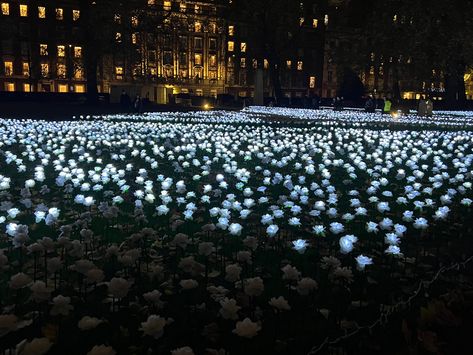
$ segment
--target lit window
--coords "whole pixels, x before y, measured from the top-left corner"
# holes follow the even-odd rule
[[[82,56],[82,47],[77,46],[75,47],[74,48],[74,57],[77,58],[81,58]]]
[[[46,8],[42,6],[39,6],[38,9],[38,17],[43,19],[46,18]]]
[[[40,55],[43,56],[47,56],[48,54],[48,45],[46,44],[40,44]]]
[[[171,1],[164,1],[163,8],[164,10],[169,11],[171,10]]]
[[[28,6],[26,5],[20,4],[20,16],[23,17],[27,17],[28,15]]]
[[[41,73],[42,77],[47,77],[49,74],[49,64],[47,63],[41,63]]]
[[[62,20],[64,19],[64,15],[63,10],[62,8],[56,8],[56,19],[58,20]]]
[[[63,45],[58,45],[57,48],[57,56],[60,57],[65,57],[65,46]]]
[[[61,93],[66,93],[68,92],[68,88],[66,84],[59,84],[58,87],[58,92]]]
[[[78,93],[84,93],[85,91],[85,86],[82,84],[76,84],[75,87],[75,92]]]
[[[121,24],[121,15],[117,14],[114,15],[114,20],[117,24]]]
[[[258,63],[257,59],[253,59],[252,61],[252,65],[254,69],[257,69],[258,65]]]
[[[139,23],[138,18],[137,16],[132,16],[131,21],[132,28],[133,27],[137,28],[135,27],[137,27]]]
[[[5,76],[12,76],[13,74],[13,62],[11,61],[6,61],[4,62]]]
[[[57,77],[60,78],[65,78],[66,76],[66,65],[64,64],[57,64]]]
[[[9,15],[10,13],[9,3],[1,3],[1,7],[2,15]]]
[[[154,5],[155,5],[156,1],[154,0],[148,0],[147,2],[149,6]]]
[[[228,35],[230,36],[234,36],[234,27],[235,26],[231,25],[229,26],[228,27]]]
[[[304,23],[304,17],[300,17],[299,20],[299,24],[301,27]]]
[[[23,62],[22,65],[22,72],[23,76],[27,76],[26,77],[30,75],[29,64],[28,62]]]
[[[269,67],[269,63],[267,59],[264,59],[264,64],[263,62],[264,69],[268,69]]]
[[[232,41],[228,41],[228,50],[229,52],[233,52],[234,50],[234,42]]]
[[[312,75],[309,79],[309,88],[313,89],[314,87],[315,89],[316,80],[315,82],[315,77],[313,76]]]
[[[287,60],[286,63],[286,65],[287,69],[291,69],[292,65],[292,61],[291,60]]]
[[[202,23],[198,21],[197,20],[194,24],[195,33],[196,32],[201,32],[202,30]]]
[[[197,65],[202,65],[202,54],[196,53],[194,57],[195,61],[194,59],[194,64]]]
[[[75,8],[72,12],[72,17],[74,22],[75,21],[79,20],[80,16],[80,10],[75,10]]]
[[[213,23],[210,23],[209,28],[210,28],[210,32],[214,34],[217,32],[217,24],[215,22],[211,22]]]
[[[209,79],[213,79],[213,80],[217,79],[217,71],[213,70],[209,71]],[[215,97],[217,96],[215,92],[215,95],[211,95]],[[212,89],[211,92],[213,91]]]
[[[196,4],[195,7],[195,13],[197,14],[201,14],[202,12],[202,7],[200,5]]]
[[[23,86],[23,91],[26,92],[31,92],[31,85],[28,83],[24,83]]]
[[[312,24],[312,26],[313,28],[317,28],[318,26],[318,19],[313,19]]]
[[[6,82],[5,85],[5,90],[9,92],[11,92],[15,91],[15,84],[10,82]]]
[[[183,1],[181,1],[180,4],[180,11],[182,12],[186,12],[186,3]]]
[[[121,66],[116,66],[115,69],[116,79],[120,79],[119,80],[123,79],[123,72],[124,74],[123,67]]]
[[[209,66],[213,67],[217,66],[217,56],[215,55],[210,55],[209,58]]]
[[[75,79],[79,80],[84,78],[84,73],[82,68],[80,67],[79,67],[75,69],[74,75],[74,79]]]
[[[298,61],[297,64],[297,69],[298,71],[302,71],[303,69],[303,63],[302,61]]]
[[[133,44],[137,44],[137,34],[135,33],[134,32],[131,36],[132,45]]]
[[[244,42],[243,41],[240,45],[240,51],[243,53],[247,52],[246,51],[246,43]]]
[[[122,36],[120,32],[117,32],[115,36],[115,38],[116,42],[121,43],[122,40]]]
[[[246,58],[240,58],[240,67],[242,68],[246,68]]]
[[[324,17],[324,24],[327,26],[329,22],[329,16],[327,13]]]

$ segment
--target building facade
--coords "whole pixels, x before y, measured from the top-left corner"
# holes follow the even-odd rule
[[[0,56],[1,60],[0,75],[0,90],[7,91],[32,92],[57,92],[64,93],[68,92],[83,93],[86,89],[83,62],[83,45],[81,39],[80,28],[81,12],[77,1],[49,1],[41,0],[19,1],[0,1]]]
[[[142,2],[145,7],[131,10],[123,1],[116,1],[117,6],[108,9],[106,15],[111,20],[107,27],[113,32],[103,39],[107,46],[104,50],[97,65],[97,84],[99,92],[111,94],[111,101],[117,101],[123,89],[132,96],[138,94],[160,103],[167,103],[175,94],[186,93],[192,95],[213,97],[225,93],[238,97],[249,97],[254,95],[255,74],[257,67],[264,70],[264,91],[266,96],[273,96],[269,61],[262,57],[256,58],[252,52],[252,28],[246,24],[229,20],[226,11],[229,2],[216,0],[148,0]],[[88,46],[86,36],[84,2],[79,0],[0,0],[0,91],[29,92],[82,93],[87,90],[86,53]],[[301,3],[299,19],[300,31],[298,38],[288,50],[284,52],[277,64],[282,89],[286,97],[299,97],[316,94],[323,95],[324,32],[328,19],[320,1],[308,0]]]

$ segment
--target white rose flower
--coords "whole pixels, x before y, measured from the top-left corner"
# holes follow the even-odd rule
[[[97,318],[88,316],[85,316],[79,320],[78,324],[78,328],[81,330],[90,330],[96,328],[97,326],[103,322],[103,321]]]
[[[290,310],[291,308],[287,300],[282,296],[275,298],[274,297],[270,299],[269,304],[270,305],[275,308],[281,311],[286,310]]]
[[[232,331],[239,336],[248,338],[252,338],[257,335],[257,334],[261,328],[256,322],[252,322],[249,318],[246,318],[242,321],[240,321],[236,323],[236,328]]]

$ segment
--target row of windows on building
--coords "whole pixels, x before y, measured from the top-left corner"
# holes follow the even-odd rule
[[[188,4],[184,1],[178,1],[180,2],[175,2],[179,11],[184,13],[192,10],[196,14],[202,14],[210,11],[214,13],[216,12],[215,6],[206,6],[200,3],[194,4]],[[173,1],[169,0],[163,0],[163,10],[170,11],[174,8],[172,7]],[[152,6],[156,4],[156,0],[148,0],[148,5]]]
[[[28,17],[29,13],[29,9],[28,5],[24,4],[19,4],[19,17]],[[2,15],[7,16],[11,14],[11,8],[10,3],[3,2],[1,5],[1,9]],[[46,19],[46,6],[37,6],[37,12],[38,18],[42,19]],[[55,18],[58,20],[64,20],[65,12],[63,8],[55,8]],[[75,21],[79,20],[80,16],[80,10],[76,9],[72,9],[72,20]]]
[[[80,46],[75,46],[69,45],[69,48],[71,52],[70,55],[71,55],[75,58],[82,58],[82,47]],[[49,48],[47,44],[40,44],[39,47],[39,52],[40,56],[48,56],[49,54]],[[64,45],[58,45],[57,48],[57,57],[66,57],[66,48],[68,48]]]
[[[29,83],[25,83],[5,82],[4,85],[4,90],[8,92],[22,91],[25,92],[32,92],[34,85]],[[60,93],[66,93],[70,92],[81,93],[85,93],[85,84],[78,84],[70,85],[63,83],[57,83],[55,90]],[[52,84],[38,84],[38,91],[48,92],[52,91]]]
[[[56,74],[57,78],[66,79],[67,73],[67,65],[63,63],[56,63]],[[4,73],[6,77],[10,77],[15,75],[14,68],[14,63],[10,60],[6,60],[4,63]],[[42,78],[47,78],[51,75],[50,67],[49,63],[44,63],[40,63],[40,70]],[[74,79],[79,80],[84,79],[84,74],[83,70],[81,66],[75,66],[72,75]],[[21,75],[25,77],[30,77],[30,62],[22,62],[21,70]]]

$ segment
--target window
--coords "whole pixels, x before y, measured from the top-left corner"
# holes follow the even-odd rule
[[[84,78],[84,72],[82,67],[77,67],[74,72],[74,79],[75,79],[79,80]]]
[[[114,18],[115,23],[120,24],[121,24],[121,16],[120,14],[116,14],[115,13]]]
[[[267,59],[264,59],[264,64],[263,62],[264,69],[268,69],[269,67],[269,63]]]
[[[331,83],[333,79],[333,73],[332,71],[328,71],[327,75],[327,79],[329,83],[330,82]]]
[[[119,32],[117,32],[115,36],[115,39],[117,43],[121,43],[122,41],[122,34]]]
[[[81,58],[82,56],[82,47],[78,46],[75,46],[74,49],[74,57],[77,58]]]
[[[6,61],[5,60],[4,65],[5,76],[12,76],[13,74],[13,62],[11,61]]]
[[[46,17],[46,8],[43,6],[39,6],[38,9],[38,17],[42,19],[45,19]]]
[[[65,57],[65,46],[63,45],[58,45],[57,48],[57,56],[60,57]]]
[[[28,15],[28,6],[23,4],[20,4],[20,16],[23,17],[27,17]]]
[[[216,80],[217,78],[217,71],[213,70],[210,70],[209,73],[209,79]]]
[[[28,83],[24,83],[23,86],[23,91],[26,92],[31,92],[31,85]]]
[[[187,50],[187,37],[185,36],[179,36],[179,45],[180,49],[185,50]]]
[[[211,22],[213,23],[210,23],[209,27],[210,31],[210,33],[214,33],[213,34],[217,33],[217,24],[215,22]]]
[[[15,91],[15,84],[10,82],[5,82],[5,91],[11,92]]]
[[[202,30],[202,23],[198,21],[197,20],[194,24],[194,28],[195,32],[201,32]]]
[[[78,93],[84,93],[85,91],[85,86],[82,84],[76,84],[75,87],[75,92]]]
[[[240,67],[242,68],[246,68],[246,58],[240,58]]]
[[[217,40],[214,38],[210,38],[209,41],[209,50],[215,51],[217,48]]]
[[[163,5],[163,9],[166,11],[170,11],[171,9],[171,1],[167,0],[165,1],[164,1]]]
[[[123,79],[123,75],[124,71],[122,66],[117,66],[116,65],[115,70],[116,79],[120,80]]]
[[[1,3],[1,7],[2,15],[9,15],[10,13],[9,3]]]
[[[61,93],[66,93],[68,92],[68,88],[66,84],[59,84],[58,87],[58,92]]]
[[[57,64],[57,77],[60,78],[66,78],[66,65],[64,64]]]
[[[298,61],[297,64],[297,69],[298,71],[302,71],[303,69],[303,63],[302,61]]]
[[[56,20],[63,20],[64,18],[64,12],[62,8],[56,8]]]
[[[246,44],[245,42],[241,42],[240,47],[240,51],[243,53],[247,52],[246,51]]]
[[[80,10],[73,9],[72,12],[72,17],[73,21],[78,21],[80,17]]]
[[[291,60],[287,60],[286,63],[286,65],[287,69],[291,69],[292,65],[292,61]]]
[[[40,44],[40,55],[43,56],[47,56],[48,54],[48,45],[46,44]]]
[[[316,81],[314,76],[311,76],[309,79],[309,88],[313,89],[314,88],[315,88]]]
[[[195,53],[194,58],[194,64],[197,65],[202,65],[202,54],[198,53]]]
[[[49,74],[49,64],[47,63],[41,63],[40,68],[41,66],[41,73],[42,77],[47,77]]]
[[[188,71],[185,69],[181,69],[179,72],[179,76],[182,78],[187,78],[188,76]]]
[[[180,4],[180,11],[182,12],[186,12],[186,3],[183,1],[181,1]]]
[[[181,52],[179,55],[179,65],[182,66],[187,66],[187,54],[185,52]]]
[[[215,55],[210,55],[209,58],[209,66],[214,67],[218,66],[217,65],[217,56]]]
[[[300,17],[299,20],[299,26],[303,26],[304,22],[304,17]]]
[[[257,59],[252,59],[252,67],[255,69],[257,69],[258,65],[258,63]]]
[[[202,50],[203,46],[203,38],[201,37],[194,37],[194,49],[197,50]]]
[[[200,14],[202,13],[202,9],[201,5],[197,4],[196,3],[194,9],[196,14]]]
[[[324,22],[325,26],[327,26],[329,22],[329,16],[327,13],[324,17]]]
[[[234,27],[235,26],[231,25],[229,26],[228,27],[228,35],[230,36],[234,36]]]
[[[312,26],[313,28],[317,28],[318,26],[318,19],[313,19],[312,24]]]
[[[131,19],[131,23],[132,27],[136,28],[137,26],[138,28],[139,21],[137,16],[132,16]]]
[[[163,65],[171,65],[171,67],[173,63],[173,59],[172,52],[171,51],[165,51],[163,54]]]
[[[133,44],[137,44],[138,40],[137,39],[137,33],[132,33],[131,38],[132,45]]]
[[[28,77],[30,74],[29,63],[27,62],[23,62],[22,65],[22,75]]]
[[[229,52],[233,52],[234,50],[234,42],[232,41],[228,41],[228,50]]]

